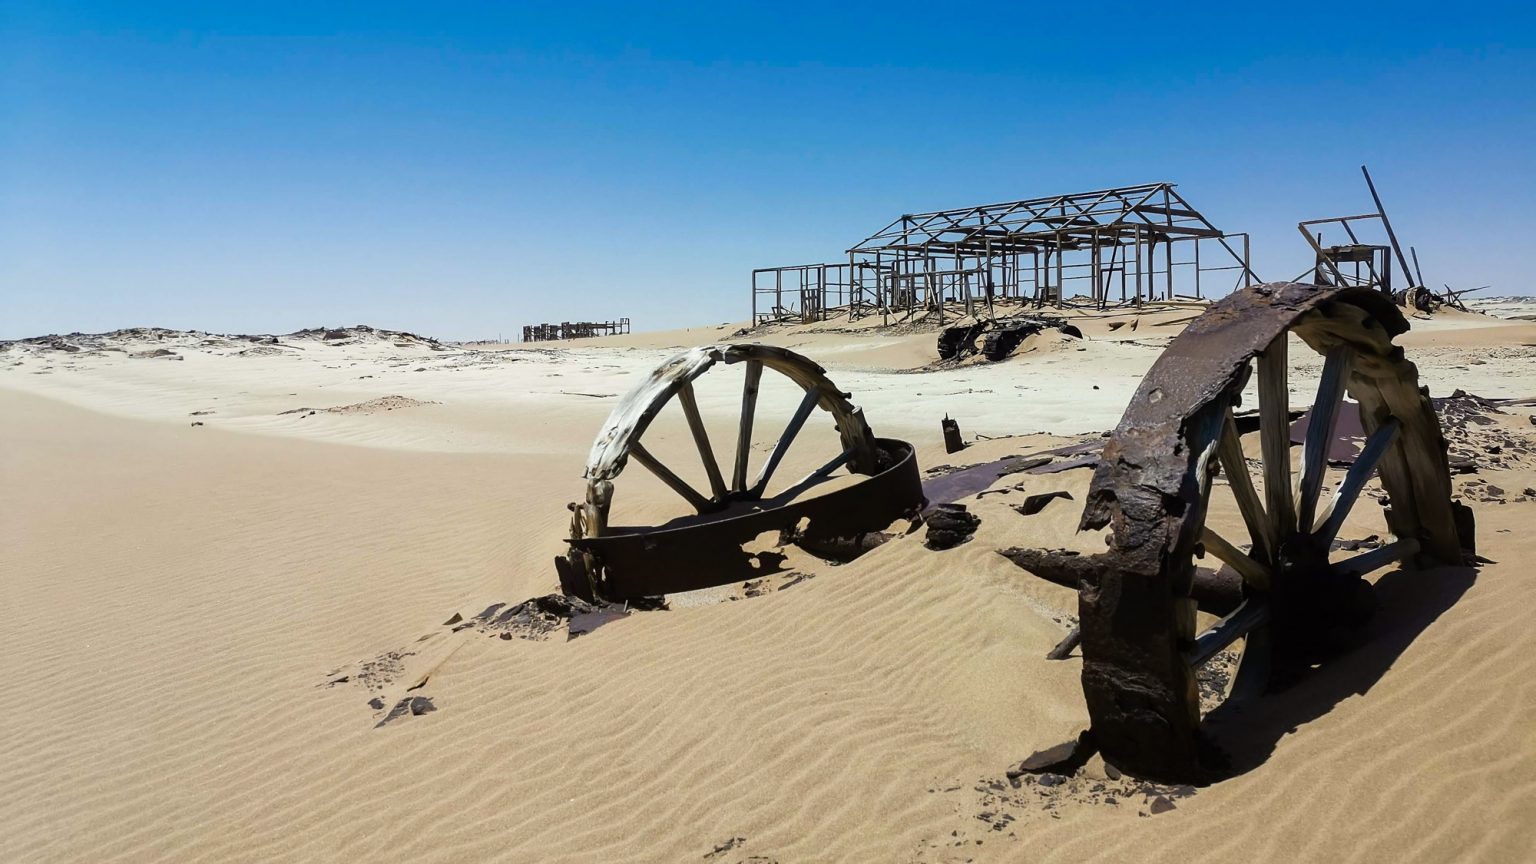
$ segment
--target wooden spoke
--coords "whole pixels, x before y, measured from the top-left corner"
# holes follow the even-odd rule
[[[807,488],[820,481],[850,460],[853,454],[852,448],[844,451],[824,465],[809,474],[789,487],[783,492],[776,496],[774,500],[791,500]]]
[[[760,496],[764,491],[772,475],[807,419],[820,400],[822,394],[815,387],[806,391],[805,395],[755,480],[750,490],[753,495]]]
[[[1332,541],[1350,512],[1364,485],[1375,471],[1378,464],[1402,426],[1395,418],[1391,418],[1371,434],[1328,505],[1319,515],[1314,533],[1324,545]]]
[[[1329,350],[1326,356],[1321,381],[1311,411],[1303,446],[1300,478],[1297,497],[1298,525],[1303,531],[1313,525],[1327,463],[1327,456],[1333,442],[1334,431],[1353,357],[1353,349],[1347,345],[1339,345]]]
[[[763,367],[761,360],[750,359],[745,362],[745,375],[740,422],[732,484],[731,489],[738,492],[745,491],[752,432],[756,404]]]
[[[816,482],[826,477],[843,465],[849,462],[853,455],[853,451],[850,447],[828,462],[808,475],[795,485],[798,486]]]
[[[1229,702],[1240,702],[1255,699],[1262,695],[1267,688],[1271,672],[1271,641],[1268,625],[1261,625],[1252,628],[1248,631],[1237,671],[1228,690],[1227,698]]]
[[[1240,637],[1265,624],[1269,618],[1268,606],[1250,599],[1244,601],[1232,612],[1205,631],[1196,639],[1194,647],[1186,657],[1192,667],[1199,667]]]
[[[1272,529],[1253,485],[1230,406],[1226,411],[1219,444],[1219,457],[1222,468],[1250,535],[1253,551],[1260,560],[1272,561],[1274,544]]]
[[[1415,538],[1402,538],[1391,543],[1338,563],[1332,566],[1336,573],[1347,576],[1361,576],[1410,557],[1420,551],[1420,542]]]
[[[1287,380],[1287,334],[1281,332],[1257,358],[1258,397],[1260,414],[1260,428],[1267,508],[1276,542],[1280,543],[1296,529],[1290,477],[1289,436],[1289,398]]]
[[[666,484],[684,498],[701,514],[715,508],[712,502],[703,496],[659,461],[638,441],[631,441],[629,447],[629,453]]]
[[[1238,549],[1207,526],[1202,528],[1201,541],[1206,550],[1238,572],[1247,584],[1259,590],[1269,590],[1272,581],[1270,569]]]
[[[685,382],[677,394],[708,477],[712,492],[716,500],[724,500],[727,490],[717,461],[709,442],[706,429],[702,421],[691,382]]]

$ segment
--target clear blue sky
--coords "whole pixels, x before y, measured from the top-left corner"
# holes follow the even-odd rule
[[[1264,12],[1243,4],[1134,3],[737,5],[358,3],[0,3],[0,338],[139,325],[262,333],[323,324],[368,323],[462,339],[514,333],[523,323],[627,315],[645,329],[746,318],[751,267],[831,259],[900,213],[1166,179],[1224,229],[1253,231],[1255,269],[1266,278],[1292,278],[1308,264],[1296,220],[1370,210],[1357,165],[1369,163],[1402,238],[1418,247],[1427,281],[1536,294],[1536,14],[1531,3],[1286,3]]]

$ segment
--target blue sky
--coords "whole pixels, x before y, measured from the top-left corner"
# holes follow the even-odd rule
[[[256,333],[362,322],[453,338],[488,338],[536,321],[629,316],[645,330],[746,318],[751,267],[828,260],[901,213],[1167,179],[1223,229],[1254,233],[1254,267],[1265,279],[1293,278],[1309,261],[1296,221],[1371,209],[1357,166],[1369,163],[1401,238],[1417,247],[1430,285],[1494,285],[1500,293],[1536,293],[1536,14],[1531,4],[1284,4],[1269,12],[1231,4],[847,4],[745,4],[37,3],[0,1],[0,338],[145,325]]]

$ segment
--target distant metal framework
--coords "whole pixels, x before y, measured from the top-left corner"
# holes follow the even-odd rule
[[[1416,251],[1410,246],[1414,268],[1409,268],[1408,257],[1404,255],[1367,167],[1362,165],[1361,170],[1376,208],[1375,213],[1310,220],[1298,223],[1298,229],[1315,252],[1315,260],[1309,276],[1315,284],[1368,287],[1390,295],[1394,293],[1392,263],[1395,255],[1404,278],[1415,286],[1423,286],[1424,282]],[[1387,235],[1388,245],[1364,243],[1354,229],[1358,224],[1379,222]],[[1322,230],[1313,230],[1324,225],[1335,225],[1343,230],[1350,242],[1346,244],[1322,246]]]
[[[1113,304],[1204,297],[1210,280],[1219,271],[1237,271],[1232,283],[1219,286],[1222,292],[1258,282],[1249,265],[1249,235],[1219,230],[1175,191],[1173,183],[1155,183],[902,216],[847,250],[848,262],[760,268],[752,272],[753,322],[793,318],[811,322],[846,312],[851,318],[873,313],[906,315],[936,311],[942,319],[948,304],[974,315],[976,303],[1009,300],[1057,306],[1076,296],[1101,308]]]
[[[601,322],[565,322],[558,324],[549,323],[524,326],[522,332],[522,342],[555,341],[610,335],[628,334],[630,330],[630,319],[626,317],[616,320]]]

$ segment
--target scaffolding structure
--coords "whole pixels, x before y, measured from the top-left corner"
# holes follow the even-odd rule
[[[752,272],[753,322],[790,319],[814,321],[845,313],[854,318],[873,313],[906,315],[936,311],[942,320],[947,304],[956,304],[974,316],[977,303],[1007,300],[1059,307],[1076,297],[1099,307],[1156,300],[1203,299],[1218,273],[1237,271],[1229,284],[1217,284],[1220,293],[1259,281],[1249,266],[1249,235],[1219,230],[1165,182],[901,216],[847,250],[848,262],[760,268]]]
[[[1376,209],[1374,213],[1309,220],[1298,223],[1298,229],[1314,251],[1315,257],[1310,277],[1315,284],[1360,286],[1378,290],[1388,295],[1394,294],[1392,264],[1394,255],[1411,287],[1423,287],[1424,282],[1416,251],[1410,246],[1414,268],[1409,269],[1409,258],[1404,255],[1367,167],[1362,165],[1361,170]],[[1355,229],[1357,225],[1379,222],[1389,241],[1387,245],[1365,243]],[[1332,225],[1343,230],[1349,242],[1345,244],[1322,246],[1322,233],[1319,226]]]
[[[599,336],[628,334],[630,330],[630,319],[626,318],[602,322],[565,322],[558,324],[549,323],[532,325],[525,325],[522,329],[522,342],[551,341],[558,341]]]

